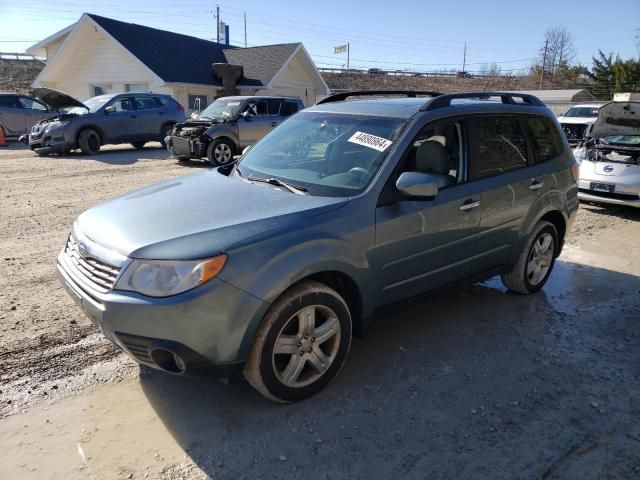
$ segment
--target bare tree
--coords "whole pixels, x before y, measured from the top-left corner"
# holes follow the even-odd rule
[[[549,28],[545,31],[545,43],[540,52],[540,64],[545,74],[549,74],[553,77],[561,70],[565,69],[571,65],[576,56],[576,52],[572,35],[569,32],[566,27],[557,25]]]

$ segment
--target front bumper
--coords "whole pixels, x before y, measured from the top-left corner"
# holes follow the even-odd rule
[[[635,207],[640,207],[640,166],[602,161],[596,163],[585,159],[580,166],[580,173],[578,198],[583,201],[620,205]],[[605,187],[610,188],[612,191],[605,191]]]
[[[44,130],[35,134],[33,133],[29,134],[28,139],[28,144],[31,150],[40,153],[54,153],[76,148],[74,140],[68,137],[68,133],[64,127],[48,130]]]
[[[113,290],[107,293],[101,293],[86,287],[71,268],[66,267],[65,253],[58,256],[57,275],[65,289],[81,308],[85,314],[110,341],[136,361],[154,368],[172,373],[187,374],[206,368],[218,376],[228,378],[238,373],[246,359],[248,333],[265,314],[268,307],[267,303],[217,278],[195,289],[175,296],[163,298],[151,298],[132,292]]]

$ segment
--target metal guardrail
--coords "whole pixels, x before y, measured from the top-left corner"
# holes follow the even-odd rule
[[[514,75],[496,75],[455,72],[422,72],[399,70],[385,70],[374,68],[375,69],[333,68],[321,67],[317,69],[321,72],[342,74],[365,75],[382,75],[397,76],[420,77],[433,77],[456,78],[507,78],[505,79],[518,78]]]
[[[0,52],[0,59],[13,60],[39,61],[44,63],[45,61],[43,58],[28,54],[24,53],[8,52]]]

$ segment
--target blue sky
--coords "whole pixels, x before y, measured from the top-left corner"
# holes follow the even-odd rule
[[[340,67],[346,64],[346,54],[334,55],[333,46],[349,42],[351,49],[351,67],[362,68],[404,69],[426,71],[461,68],[464,46],[467,42],[467,71],[477,71],[484,65],[496,61],[505,73],[528,67],[542,45],[545,28],[555,25],[565,26],[574,37],[578,62],[591,67],[591,56],[599,49],[620,54],[623,58],[638,57],[639,53],[634,41],[640,27],[640,0],[617,0],[613,2],[590,0],[539,0],[535,1],[499,0],[481,2],[469,0],[396,2],[372,0],[343,1],[329,0],[313,2],[286,0],[270,2],[251,0],[228,0],[220,5],[221,19],[230,25],[232,44],[244,46],[243,13],[247,14],[248,46],[302,41],[319,67]],[[215,38],[214,1],[196,0],[107,0],[95,1],[69,0],[0,0],[0,51],[22,51],[33,43],[73,23],[85,11],[117,19],[209,39]]]

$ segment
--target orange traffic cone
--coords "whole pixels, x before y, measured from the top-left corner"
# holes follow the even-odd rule
[[[7,144],[3,128],[1,126],[0,128],[0,146],[7,146]]]

